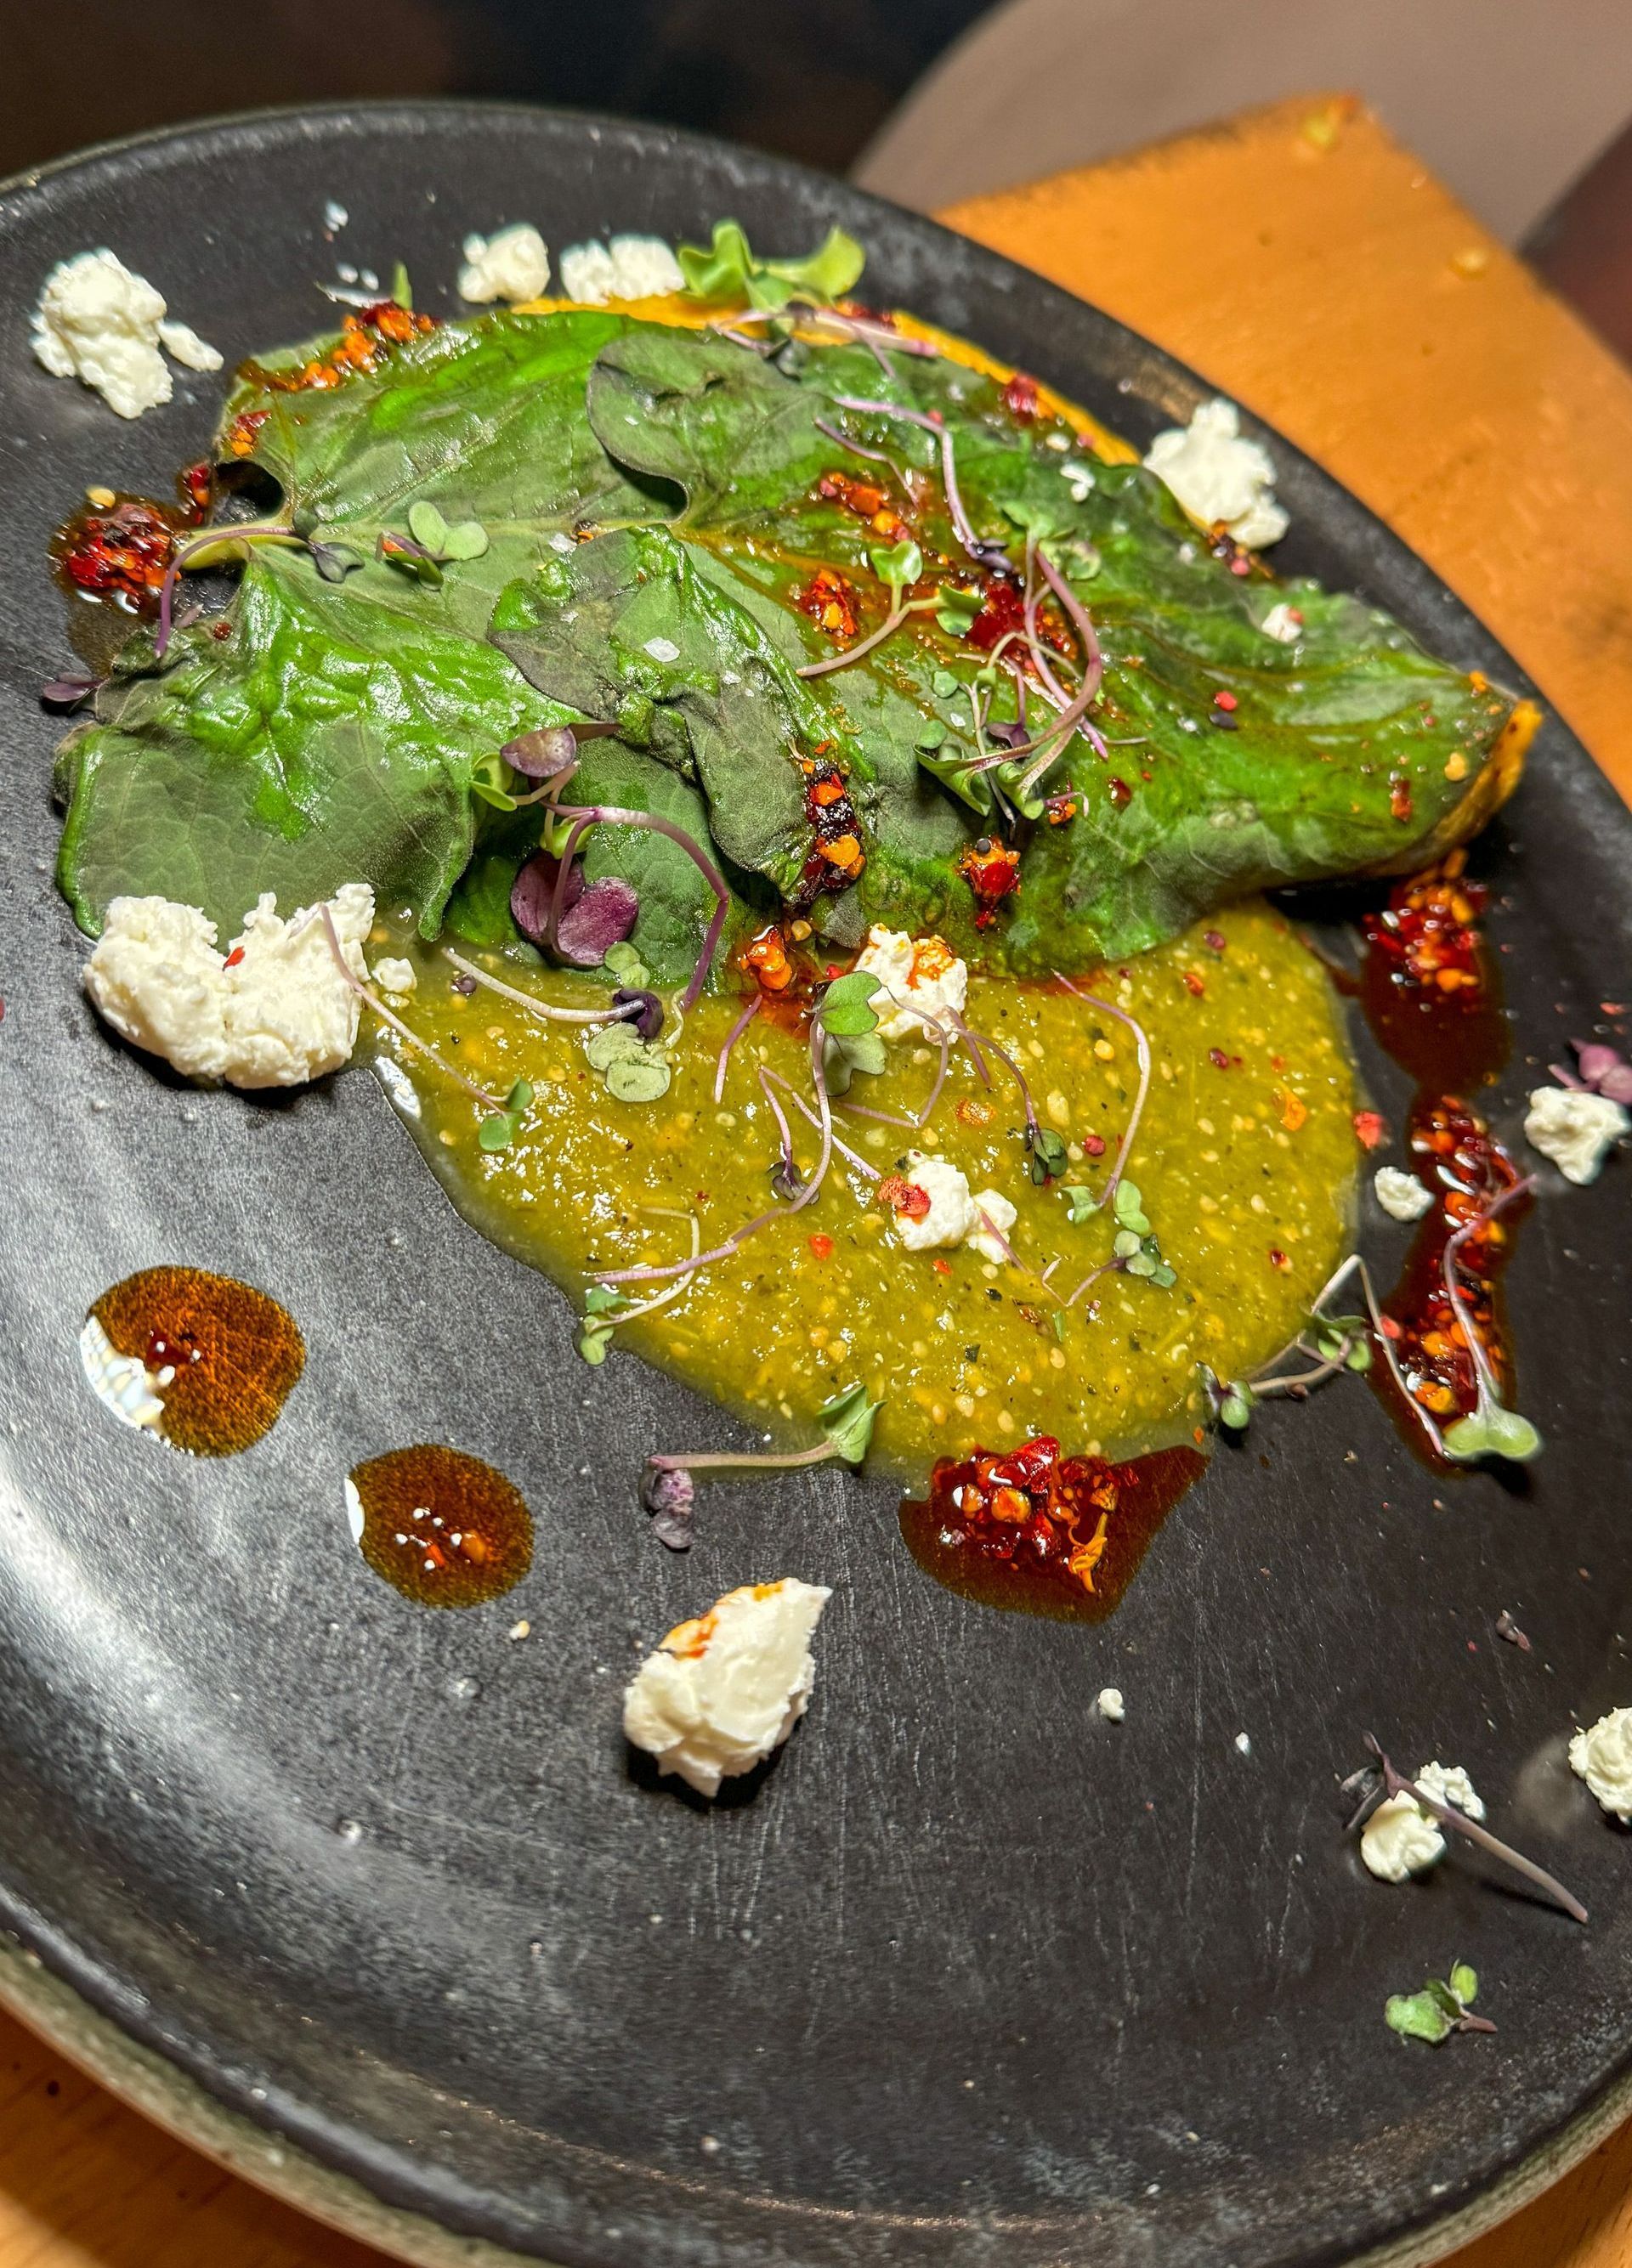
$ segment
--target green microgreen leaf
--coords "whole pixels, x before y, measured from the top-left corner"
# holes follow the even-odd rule
[[[1067,1148],[1062,1137],[1053,1130],[1033,1123],[1028,1126],[1026,1135],[1029,1174],[1034,1184],[1042,1185],[1059,1178],[1065,1171],[1069,1161]]]
[[[1385,2003],[1385,2021],[1401,2037],[1420,2039],[1433,2046],[1443,2043],[1455,2028],[1454,2020],[1447,2014],[1431,1992],[1425,1990],[1413,1995],[1392,1995]]]
[[[948,737],[948,726],[938,718],[930,718],[926,720],[915,736],[915,747],[919,752],[932,754],[942,747]]]
[[[919,578],[923,572],[923,557],[919,545],[909,536],[904,538],[890,549],[872,549],[868,556],[875,575],[890,587],[892,608],[899,606],[901,591]]]
[[[680,245],[676,253],[689,296],[709,301],[746,301],[763,311],[775,311],[795,298],[822,305],[844,296],[860,278],[866,260],[861,247],[852,238],[835,226],[814,253],[801,260],[760,260],[754,255],[742,226],[732,219],[715,222],[710,247]]]
[[[984,600],[980,591],[942,585],[936,593],[935,617],[940,627],[948,636],[960,638],[965,636],[982,609]]]
[[[423,499],[417,499],[410,504],[407,515],[410,530],[416,541],[439,557],[443,555],[449,531],[444,516],[434,503]]]
[[[937,698],[947,699],[953,696],[959,691],[959,680],[949,670],[937,669],[932,676],[932,688]]]
[[[1117,1184],[1112,1202],[1114,1216],[1120,1226],[1141,1237],[1149,1233],[1151,1224],[1143,1211],[1141,1191],[1136,1184],[1125,1178]]]
[[[413,293],[409,272],[404,263],[399,260],[394,263],[390,290],[390,298],[406,312],[413,312]]]
[[[1100,1201],[1087,1185],[1073,1183],[1063,1190],[1067,1204],[1068,1219],[1072,1225],[1081,1225],[1097,1215],[1100,1208]]]
[[[857,1383],[830,1400],[817,1414],[820,1429],[838,1456],[850,1464],[860,1466],[869,1447],[875,1416],[882,1403],[869,1400],[864,1385]]]
[[[857,968],[831,983],[822,998],[820,1012],[823,1031],[833,1038],[855,1037],[875,1030],[879,1016],[869,1003],[879,988],[879,979],[869,972]]]
[[[645,989],[650,985],[650,973],[634,946],[627,940],[621,940],[609,946],[603,956],[602,966],[618,979],[621,985],[629,989]]]
[[[585,1289],[585,1314],[591,1315],[600,1315],[617,1309],[624,1304],[624,1295],[614,1286],[591,1285]]]
[[[1478,1979],[1476,1972],[1466,1963],[1457,1963],[1452,1966],[1449,1980],[1450,1990],[1462,2008],[1466,2010],[1474,2004],[1478,1996]]]
[[[1219,1423],[1232,1431],[1245,1431],[1257,1399],[1250,1386],[1242,1381],[1232,1381],[1223,1387],[1218,1408]]]
[[[440,556],[450,562],[467,562],[483,556],[489,549],[489,535],[484,526],[478,520],[469,519],[454,524],[447,529]]]
[[[1141,1239],[1135,1232],[1130,1229],[1118,1231],[1113,1242],[1113,1255],[1117,1259],[1126,1262],[1141,1252]]]
[[[666,1056],[643,1048],[641,1055],[621,1057],[611,1064],[605,1075],[606,1088],[615,1100],[630,1103],[646,1103],[659,1099],[669,1088],[673,1070]]]
[[[1466,1462],[1490,1454],[1520,1463],[1535,1456],[1543,1446],[1540,1432],[1529,1420],[1488,1395],[1473,1413],[1458,1420],[1444,1430],[1442,1438],[1444,1449],[1454,1461]]]

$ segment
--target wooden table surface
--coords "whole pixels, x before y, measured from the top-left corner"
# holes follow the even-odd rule
[[[1311,98],[1107,166],[956,209],[956,226],[1111,311],[1173,351],[1285,431],[1392,523],[1515,652],[1630,798],[1632,791],[1632,378],[1376,125],[1350,105]],[[0,2015],[0,2268],[381,2268],[383,2257],[274,2204],[122,2107],[11,2021]],[[1453,2268],[1632,2268],[1632,2125],[1511,2220],[1454,2257]]]

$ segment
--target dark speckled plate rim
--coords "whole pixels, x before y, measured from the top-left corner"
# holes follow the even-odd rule
[[[468,2225],[484,2216],[455,2179],[333,2120],[281,2088],[263,2088],[170,2028],[142,1992],[85,1952],[0,1875],[0,2003],[114,2095],[221,2165],[335,2228],[429,2268],[525,2268],[543,2257],[454,2229],[432,2215],[439,2206]],[[963,263],[1005,278],[1045,333],[1050,304],[1081,313],[1086,303],[932,220],[790,162],[667,126],[546,106],[454,99],[283,106],[230,114],[106,142],[0,180],[0,205],[92,166],[137,166],[146,152],[277,129],[384,128],[500,116],[633,144],[659,162],[667,151],[726,153],[747,173],[816,188],[864,233],[868,211],[909,225]],[[1311,458],[1242,406],[1242,431],[1274,449],[1280,491],[1298,515],[1318,511],[1342,542],[1381,568],[1397,608],[1405,592],[1419,614],[1435,610],[1439,647],[1466,668],[1479,667],[1516,691],[1537,693],[1531,681],[1429,566]],[[1632,2111],[1632,2068],[1610,2078],[1585,2104],[1467,2202],[1449,2211],[1415,2215],[1411,2228],[1360,2253],[1337,2254],[1316,2240],[1322,2262],[1347,2258],[1361,2268],[1423,2268],[1509,2217],[1582,2160]],[[1089,310],[1124,361],[1130,387],[1178,419],[1218,389],[1198,372],[1101,310]],[[1569,785],[1587,825],[1623,836],[1632,852],[1632,814],[1554,711],[1548,735],[1577,759]],[[805,2209],[794,2201],[742,2198],[741,2204],[796,2218]]]

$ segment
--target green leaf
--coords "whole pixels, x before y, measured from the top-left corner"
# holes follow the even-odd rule
[[[628,989],[644,989],[650,985],[650,974],[631,942],[623,939],[609,946],[603,957],[602,966],[618,980],[620,986]]]
[[[643,1049],[640,1054],[618,1057],[606,1070],[605,1083],[613,1099],[628,1103],[646,1103],[656,1100],[668,1091],[672,1077],[672,1068],[668,1057],[656,1051]]]
[[[518,1131],[514,1118],[507,1112],[498,1112],[484,1116],[479,1123],[477,1136],[478,1145],[484,1152],[499,1152],[511,1146]]]
[[[849,1092],[853,1073],[859,1071],[870,1076],[882,1075],[888,1066],[888,1048],[875,1030],[856,1035],[827,1035],[823,1061],[823,1079],[830,1095],[841,1096]]]
[[[744,230],[734,220],[723,220],[714,223],[711,247],[706,249],[685,243],[676,247],[676,259],[684,280],[685,290],[691,297],[709,301],[735,300],[744,297],[754,262]]]
[[[1150,1223],[1143,1212],[1141,1192],[1137,1185],[1125,1178],[1118,1182],[1113,1199],[1113,1214],[1121,1226],[1141,1237],[1150,1233]]]
[[[578,1351],[584,1361],[591,1366],[599,1366],[604,1363],[613,1332],[613,1325],[610,1322],[587,1321],[580,1333],[577,1343]]]
[[[416,541],[439,557],[444,556],[449,533],[447,524],[438,506],[428,500],[419,499],[410,504],[407,515],[410,530]]]
[[[1436,2046],[1450,2036],[1454,2028],[1454,2020],[1447,2014],[1429,1990],[1413,1994],[1391,1996],[1385,2003],[1385,2021],[1401,2037],[1419,2039]]]
[[[936,593],[935,619],[942,631],[951,637],[961,638],[965,636],[982,609],[984,602],[982,593],[942,584]]]
[[[676,253],[689,295],[709,301],[749,301],[764,310],[781,307],[794,295],[818,303],[831,301],[849,291],[861,275],[866,258],[860,245],[835,226],[815,253],[801,260],[757,260],[751,252],[745,232],[735,221],[716,221],[709,248],[681,244]]]
[[[857,1384],[848,1388],[824,1404],[817,1416],[821,1431],[844,1461],[856,1467],[863,1462],[869,1446],[875,1416],[882,1403],[868,1399],[864,1385]]]
[[[397,305],[409,313],[413,311],[412,286],[408,269],[402,260],[394,262],[390,289],[390,297]]]
[[[931,754],[942,747],[948,737],[947,725],[940,718],[932,717],[926,721],[918,732],[914,745],[920,754]]]
[[[1248,1426],[1256,1399],[1250,1387],[1244,1381],[1235,1381],[1226,1387],[1219,1409],[1219,1422],[1231,1431],[1244,1431]]]
[[[879,1020],[871,1000],[880,989],[879,979],[870,972],[856,968],[830,983],[822,998],[819,1011],[823,1031],[831,1037],[842,1039],[875,1032]]]
[[[1487,1454],[1518,1462],[1527,1462],[1540,1452],[1543,1440],[1537,1428],[1522,1416],[1488,1397],[1480,1408],[1445,1428],[1442,1437],[1445,1451],[1457,1462],[1471,1462]]]
[[[1478,1979],[1476,1972],[1466,1963],[1456,1963],[1451,1968],[1449,1981],[1450,1991],[1463,2009],[1471,2008],[1478,1999]]]
[[[1053,1130],[1038,1125],[1030,1125],[1026,1136],[1030,1177],[1034,1183],[1041,1185],[1063,1174],[1068,1162],[1068,1152],[1062,1137]]]
[[[1116,1234],[1113,1243],[1113,1254],[1119,1260],[1128,1261],[1141,1251],[1141,1239],[1137,1233],[1130,1229],[1123,1229]]]
[[[1068,1219],[1072,1225],[1081,1225],[1095,1217],[1100,1210],[1101,1201],[1088,1186],[1074,1183],[1063,1190],[1067,1201]]]
[[[625,1295],[617,1287],[594,1284],[586,1286],[584,1303],[586,1314],[594,1316],[604,1314],[625,1305]]]
[[[874,549],[868,554],[875,576],[890,588],[892,604],[898,604],[900,591],[920,578],[924,571],[922,552],[912,537],[905,537],[890,550]]]
[[[942,699],[951,698],[960,690],[960,681],[949,670],[938,669],[934,672],[932,679],[932,689],[936,696]]]

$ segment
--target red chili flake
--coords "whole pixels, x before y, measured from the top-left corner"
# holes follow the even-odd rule
[[[237,945],[225,957],[224,967],[232,968],[240,963],[245,958],[245,947]]]
[[[1437,998],[1455,994],[1463,1006],[1474,1006],[1487,991],[1478,922],[1488,899],[1485,887],[1465,879],[1466,854],[1458,850],[1421,875],[1394,887],[1385,910],[1362,916],[1361,926],[1369,946],[1383,959],[1394,986]]]
[[[881,1182],[876,1193],[878,1203],[909,1219],[921,1219],[927,1217],[931,1208],[931,1197],[927,1189],[898,1174],[886,1175]]]
[[[1116,807],[1122,808],[1131,802],[1133,796],[1133,790],[1126,782],[1119,776],[1113,776],[1109,782],[1110,799]]]
[[[1283,1271],[1290,1271],[1292,1263],[1289,1256],[1280,1248],[1271,1248],[1267,1256],[1273,1267]]]
[[[210,504],[213,483],[212,468],[207,460],[202,460],[184,469],[179,477],[180,486],[196,514],[202,517]]]
[[[1246,577],[1252,571],[1252,562],[1244,554],[1237,554],[1230,562],[1230,571],[1239,577]]]
[[[908,522],[890,504],[884,489],[870,482],[855,479],[839,470],[825,473],[818,482],[816,493],[822,499],[832,502],[868,524],[875,533],[888,539],[895,539],[908,532]]]
[[[1035,421],[1039,412],[1039,391],[1038,382],[1029,375],[1016,372],[1008,380],[1001,392],[1004,407],[1018,422],[1028,423]]]
[[[1364,1148],[1370,1151],[1381,1147],[1388,1140],[1388,1127],[1382,1115],[1374,1110],[1363,1109],[1354,1112],[1352,1122],[1355,1135]]]
[[[1207,946],[1216,954],[1222,954],[1226,950],[1227,941],[1223,934],[1215,929],[1210,929],[1205,932],[1203,940]]]
[[[438,328],[438,318],[415,313],[388,298],[344,315],[340,335],[325,357],[314,358],[298,367],[273,370],[250,365],[249,375],[268,391],[284,393],[332,390],[355,374],[373,372],[389,356],[391,350]],[[247,454],[253,445],[253,428],[247,446],[239,446],[238,426],[248,422],[240,417],[229,438],[233,454]],[[267,412],[247,413],[261,423]]]
[[[1400,775],[1394,775],[1390,780],[1390,806],[1392,816],[1402,822],[1409,821],[1414,813],[1414,797],[1408,779]]]
[[[173,518],[159,508],[131,499],[106,513],[85,513],[68,522],[55,547],[63,574],[78,590],[92,598],[111,600],[132,611],[144,612],[154,608],[176,546],[177,537]]]
[[[993,1115],[991,1107],[971,1097],[961,1099],[956,1107],[956,1116],[962,1123],[981,1125],[988,1123]]]
[[[1208,1049],[1208,1058],[1213,1066],[1220,1071],[1227,1071],[1230,1067],[1230,1057],[1224,1050],[1214,1046]]]
[[[989,837],[982,837],[964,850],[958,860],[958,869],[978,901],[975,926],[985,929],[993,924],[997,903],[1017,888],[1021,880],[1019,853]]]
[[[224,616],[211,624],[210,635],[219,643],[229,640],[233,635],[233,623]]]
[[[1102,1157],[1105,1152],[1107,1145],[1104,1138],[1097,1134],[1089,1132],[1082,1138],[1082,1147],[1086,1156],[1096,1159]]]
[[[834,1249],[832,1238],[824,1233],[818,1232],[812,1234],[809,1240],[809,1249],[819,1261],[825,1261],[831,1257]]]
[[[1379,1319],[1384,1336],[1393,1341],[1398,1341],[1402,1336],[1402,1326],[1392,1317],[1385,1314]]]
[[[1227,689],[1220,689],[1214,694],[1213,700],[1215,706],[1227,712],[1233,712],[1238,707],[1237,696]]]
[[[270,415],[270,409],[243,411],[234,419],[227,435],[227,447],[232,455],[241,458],[251,454],[255,449],[260,430]]]
[[[1206,990],[1205,981],[1199,972],[1189,968],[1182,972],[1182,980],[1187,990],[1195,997],[1203,997]]]
[[[856,635],[859,622],[855,592],[843,576],[830,567],[820,567],[794,600],[797,608],[817,622],[821,628],[835,637],[850,638]]]
[[[950,1276],[953,1272],[949,1263],[942,1258],[937,1257],[933,1261],[932,1264],[935,1271],[946,1276]]]
[[[1052,826],[1058,827],[1068,824],[1077,815],[1078,803],[1074,795],[1061,793],[1046,798],[1045,809],[1048,823]]]

